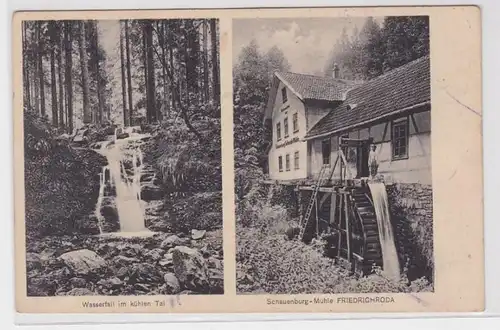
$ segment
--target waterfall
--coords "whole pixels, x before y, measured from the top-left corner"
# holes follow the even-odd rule
[[[395,245],[393,232],[390,217],[387,192],[384,183],[369,183],[369,187],[373,199],[373,203],[375,210],[381,246],[383,262],[383,271],[384,275],[393,280],[399,280],[400,276],[400,270],[398,256]]]
[[[101,235],[103,232],[103,224],[104,218],[101,213],[101,209],[102,203],[104,196],[106,181],[106,171],[109,170],[109,166],[104,166],[101,173],[100,174],[100,183],[98,199],[96,205],[95,211],[95,215],[98,220],[98,225],[100,233]]]
[[[102,201],[106,194],[105,185],[110,185],[114,187],[116,192],[115,203],[120,225],[120,233],[125,234],[129,234],[148,233],[149,231],[145,226],[145,216],[141,201],[141,182],[140,182],[143,166],[143,155],[139,147],[141,140],[146,135],[133,133],[129,138],[121,139],[117,139],[117,135],[123,130],[116,129],[113,141],[109,141],[97,151],[107,158],[108,165],[103,168],[100,185],[98,201],[96,207],[96,215],[101,224],[104,219],[100,212]]]

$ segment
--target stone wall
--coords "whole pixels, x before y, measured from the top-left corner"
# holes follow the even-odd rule
[[[433,215],[432,186],[419,184],[399,184],[387,185],[387,189],[394,231],[396,247],[398,251],[401,267],[407,268],[407,272],[409,280],[413,280],[424,276],[432,282],[434,267],[433,236]]]

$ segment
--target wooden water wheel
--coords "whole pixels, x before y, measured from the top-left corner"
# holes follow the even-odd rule
[[[374,266],[382,266],[382,257],[377,220],[370,193],[368,187],[360,187],[358,188],[342,188],[334,195],[332,203],[332,229],[336,236],[335,249],[337,253],[337,259],[346,261],[350,264],[351,270],[361,276],[367,275],[371,273]]]

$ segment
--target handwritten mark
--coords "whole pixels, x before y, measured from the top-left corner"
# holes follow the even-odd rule
[[[457,169],[455,169],[448,179],[449,180],[450,180],[456,175],[457,171]]]
[[[428,303],[421,298],[416,295],[413,293],[409,293],[409,296],[416,300],[418,303],[425,307],[428,306]]]
[[[175,308],[177,306],[181,306],[180,295],[176,294],[178,295],[173,296],[169,296],[168,299],[169,303],[171,308]]]
[[[455,101],[459,104],[473,113],[479,116],[480,117],[482,117],[481,113],[474,109],[466,105],[459,100],[455,97],[449,92],[446,90],[445,90],[448,95]]]

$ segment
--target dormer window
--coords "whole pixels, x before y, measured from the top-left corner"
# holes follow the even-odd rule
[[[286,139],[289,135],[288,130],[288,119],[289,118],[285,117],[284,122],[284,136]]]
[[[293,118],[292,122],[293,120],[292,126],[293,124],[293,132],[295,133],[299,131],[298,120],[298,114],[296,113],[293,114]]]
[[[348,110],[352,110],[357,107],[357,104],[348,104],[347,107]]]
[[[282,95],[282,102],[284,105],[287,101],[287,94],[286,87],[283,87],[281,91]]]
[[[282,124],[278,123],[276,125],[276,132],[278,142],[280,139],[281,141],[281,125]]]

